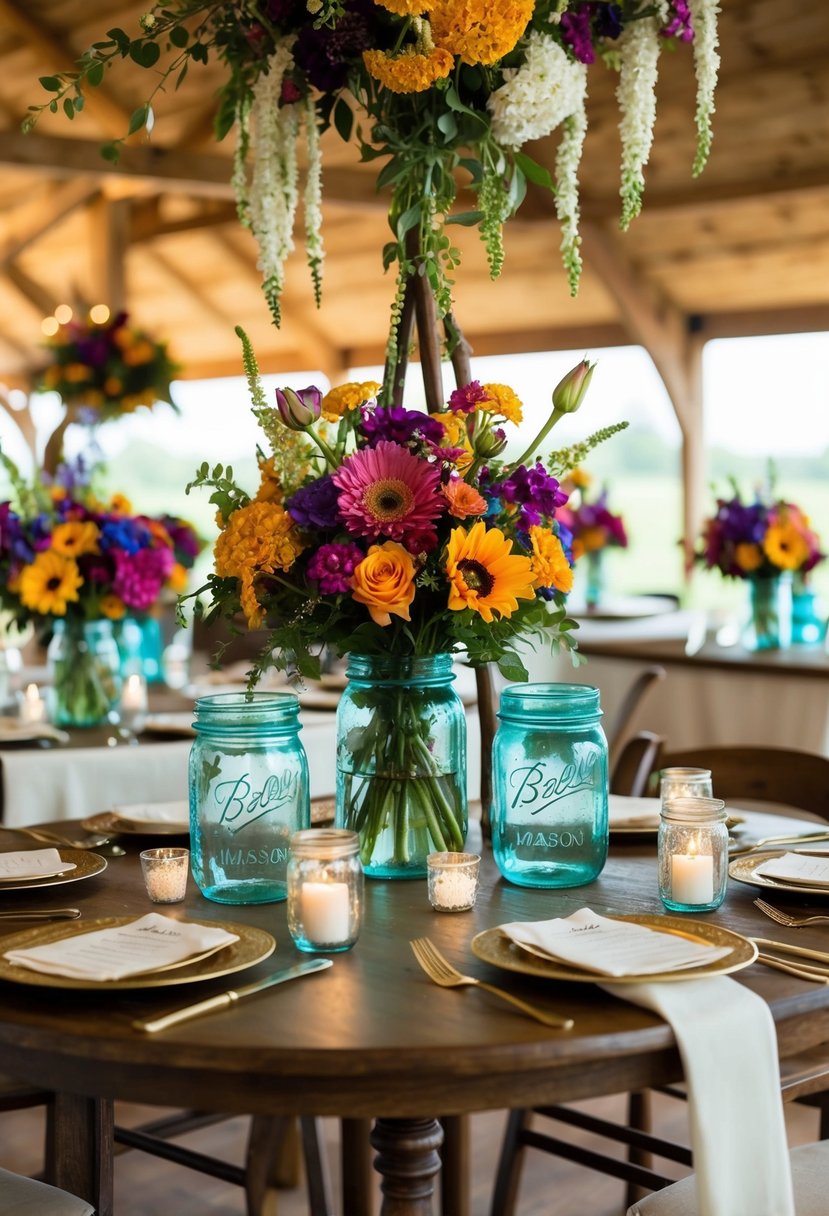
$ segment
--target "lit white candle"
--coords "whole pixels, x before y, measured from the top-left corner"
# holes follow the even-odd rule
[[[29,724],[43,722],[46,717],[46,706],[36,683],[28,683],[20,707],[20,718],[22,722]]]
[[[684,854],[676,854],[671,856],[671,896],[675,902],[690,905],[702,905],[712,902],[714,893],[713,856],[689,852]]]
[[[128,675],[121,694],[120,703],[122,710],[143,711],[147,709],[147,693],[145,681],[141,675],[135,673]]]
[[[337,944],[348,940],[350,935],[349,891],[347,883],[331,882],[304,882],[301,888],[301,914],[305,937],[311,942],[321,944]]]

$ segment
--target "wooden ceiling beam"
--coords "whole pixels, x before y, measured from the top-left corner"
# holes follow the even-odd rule
[[[157,197],[134,205],[132,210],[129,242],[134,245],[182,233],[238,224],[238,214],[235,204],[216,201],[207,201],[191,214],[176,219],[166,220],[162,218]]]
[[[0,254],[0,271],[18,257],[20,253],[60,223],[72,212],[87,203],[99,193],[98,185],[85,180],[72,180],[58,187],[48,196],[35,203],[27,203],[6,216],[3,223],[4,245]]]
[[[56,308],[61,301],[45,287],[25,273],[17,264],[11,263],[5,267],[3,272],[5,277],[14,287],[33,307],[42,319],[53,314]]]
[[[104,197],[98,199],[88,214],[90,252],[92,273],[91,279],[96,295],[94,302],[106,303],[113,314],[124,311],[127,306],[126,265],[129,237],[131,202],[127,199],[112,200]]]
[[[6,29],[16,32],[35,54],[44,75],[50,72],[77,72],[77,63],[58,38],[51,34],[41,18],[36,20],[28,14],[32,7],[16,0],[0,0],[0,21]],[[87,90],[85,109],[99,121],[109,136],[117,138],[125,136],[129,127],[129,110],[122,105],[103,83],[99,88]],[[37,82],[32,80],[33,89],[38,87]]]

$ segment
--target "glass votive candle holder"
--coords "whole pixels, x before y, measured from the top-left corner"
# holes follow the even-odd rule
[[[479,877],[480,855],[462,852],[437,852],[427,855],[427,884],[429,901],[434,909],[440,911],[464,911],[472,908],[476,900]]]
[[[660,798],[663,806],[672,799],[689,797],[700,798],[711,798],[713,795],[711,770],[691,767],[670,767],[660,771]]]
[[[296,947],[305,952],[338,952],[350,949],[359,937],[364,903],[364,875],[359,856],[359,839],[357,833],[345,829],[322,828],[302,830],[293,834],[290,841],[290,856],[287,869],[287,910],[289,931]]]
[[[670,911],[695,912],[712,910],[720,906],[725,896],[728,870],[728,835],[725,804],[722,800],[710,798],[674,798],[662,807],[658,843],[658,867],[660,899]]]
[[[145,885],[149,898],[154,902],[163,904],[181,902],[185,897],[189,866],[189,849],[181,847],[159,847],[141,851],[140,858]]]

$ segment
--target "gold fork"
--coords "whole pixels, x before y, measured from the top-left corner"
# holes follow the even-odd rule
[[[500,997],[543,1024],[560,1029],[571,1029],[574,1024],[572,1019],[546,1011],[529,1004],[508,992],[473,977],[461,973],[449,963],[428,938],[419,938],[409,942],[417,961],[429,977],[439,986],[446,987],[474,986]]]
[[[20,826],[0,825],[0,830],[24,835],[39,842],[69,848],[79,848],[83,849],[100,846],[109,842],[110,837],[103,835],[89,835],[84,839],[71,839],[51,830]]]
[[[829,922],[829,915],[818,914],[798,917],[793,916],[778,909],[759,898],[754,901],[755,906],[766,915],[775,921],[787,927],[800,927],[817,922]]]

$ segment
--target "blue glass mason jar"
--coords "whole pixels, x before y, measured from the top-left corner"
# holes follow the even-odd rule
[[[337,710],[336,826],[359,834],[361,861],[367,876],[390,879],[426,877],[429,853],[463,850],[467,827],[466,719],[462,702],[454,690],[453,655],[444,653],[418,657],[349,655],[348,682]]]
[[[298,699],[290,693],[224,693],[197,699],[194,726],[197,737],[190,752],[189,775],[191,866],[195,881],[204,896],[219,903],[248,904],[280,901],[287,898],[287,867],[291,834],[311,827],[307,756],[299,739]]]
[[[122,688],[118,648],[113,633],[112,622],[108,619],[81,620],[67,616],[53,620],[53,636],[46,651],[52,686],[49,696],[51,722],[58,726],[87,727],[105,724],[116,709]]]
[[[491,814],[493,856],[502,875],[515,885],[544,888],[571,887],[589,883],[600,873],[606,861],[608,846],[608,775],[607,742],[600,723],[599,689],[583,685],[547,683],[509,686],[502,691],[498,715],[500,722],[493,744],[494,803]]]

